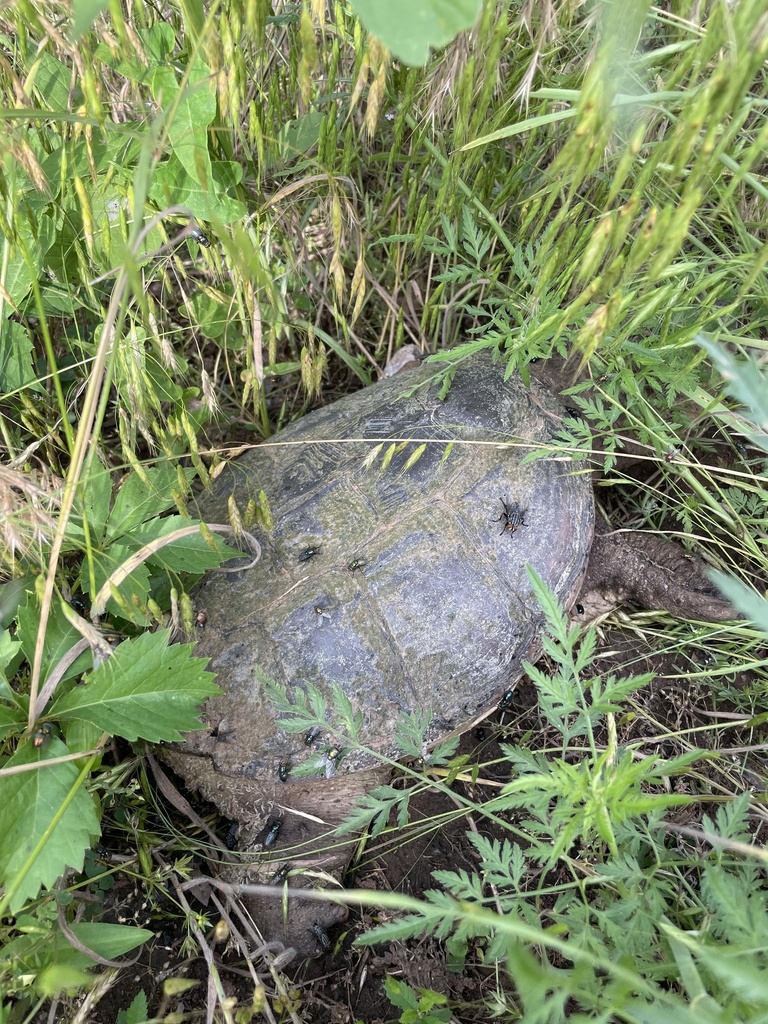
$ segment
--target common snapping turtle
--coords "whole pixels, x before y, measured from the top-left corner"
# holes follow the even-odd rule
[[[534,380],[530,389],[483,353],[458,364],[448,397],[441,401],[434,364],[379,383],[312,414],[228,464],[202,505],[205,519],[225,522],[230,494],[241,509],[263,489],[268,496],[273,528],[258,532],[263,556],[251,570],[206,578],[194,596],[204,613],[198,653],[209,656],[224,694],[206,702],[203,720],[208,728],[189,735],[186,746],[163,753],[176,771],[240,824],[239,848],[255,853],[251,864],[229,871],[232,879],[265,883],[292,867],[313,869],[306,875],[291,873],[290,886],[316,885],[317,872],[337,870],[349,854],[323,839],[345,817],[354,800],[387,773],[373,753],[396,759],[395,726],[402,711],[432,710],[427,742],[461,729],[497,704],[522,674],[522,662],[536,657],[543,618],[525,570],[530,563],[568,609],[578,600],[593,540],[594,507],[591,477],[584,465],[557,454],[526,458],[550,444],[565,415],[555,396]],[[308,735],[280,729],[264,686],[265,677],[284,685],[294,698],[314,686],[333,704],[333,683],[342,689],[363,722],[354,746],[333,716]],[[256,907],[264,932],[311,956],[323,950],[326,928],[346,912],[336,905],[292,898],[285,918],[279,889]]]

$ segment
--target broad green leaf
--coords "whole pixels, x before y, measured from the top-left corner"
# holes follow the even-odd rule
[[[241,219],[247,211],[244,204],[231,198],[216,188],[205,188],[196,178],[189,174],[174,153],[168,161],[160,165],[153,176],[150,192],[151,197],[157,202],[163,205],[186,205],[199,220],[230,224]]]
[[[213,178],[216,183],[218,191],[223,193],[239,185],[243,177],[243,166],[233,161],[211,160],[211,169]]]
[[[92,750],[98,743],[104,731],[99,728],[81,719],[74,719],[62,723],[62,730],[67,747],[72,753],[76,752]]]
[[[22,219],[17,218],[16,238],[9,248],[8,264],[3,277],[3,285],[10,298],[19,306],[28,294],[33,281],[37,278],[40,264],[39,250],[29,225]],[[4,346],[8,343],[6,333],[10,325],[3,321],[1,337]],[[5,240],[0,232],[0,240]]]
[[[0,586],[0,628],[6,629],[15,620],[20,606],[25,603],[30,592],[34,592],[35,576],[29,574],[9,581]]]
[[[20,644],[12,637],[8,631],[3,629],[0,633],[0,699],[7,698],[13,698],[17,695],[8,685],[8,675],[7,670],[14,660],[21,652]]]
[[[133,471],[124,479],[116,496],[112,510],[109,515],[107,526],[107,537],[112,541],[130,532],[146,521],[159,516],[174,505],[172,493],[178,486],[177,469],[169,463],[161,463],[156,466],[146,469],[143,477]]]
[[[15,913],[27,900],[35,898],[42,887],[50,887],[69,867],[77,871],[82,869],[85,850],[99,834],[99,824],[92,798],[82,786],[72,794],[80,773],[72,762],[46,766],[45,760],[68,754],[67,748],[55,737],[51,737],[44,748],[35,748],[31,742],[20,746],[6,764],[8,768],[39,762],[39,769],[0,777],[0,878],[10,896],[10,910]],[[32,861],[32,852],[47,832],[47,840]],[[62,815],[60,809],[69,801]]]
[[[36,991],[44,997],[51,999],[63,993],[75,991],[79,988],[85,987],[92,979],[87,970],[80,968],[63,964],[56,960],[41,970],[36,979]]]
[[[147,57],[159,64],[165,63],[173,53],[176,43],[176,39],[173,27],[165,23],[159,23],[139,31]]]
[[[396,57],[411,65],[424,65],[429,57],[430,48],[438,48],[447,44],[460,32],[471,28],[478,19],[481,8],[481,0],[368,0],[351,0],[351,5],[367,30],[378,38]]]
[[[73,0],[72,8],[74,14],[71,34],[72,42],[78,41],[91,26],[98,16],[109,7],[108,0]]]
[[[39,93],[46,107],[51,110],[64,110],[69,109],[70,91],[72,84],[72,73],[70,68],[65,64],[54,57],[50,51],[46,49],[40,56],[38,65],[33,76],[34,86]],[[28,90],[31,83],[27,82]]]
[[[214,674],[205,670],[206,660],[192,657],[193,644],[168,646],[169,630],[164,630],[154,634],[148,633],[122,643],[111,658],[90,674],[85,685],[74,689],[54,704],[49,713],[51,717],[63,720],[82,719],[113,735],[118,735],[132,741],[140,738],[153,742],[182,740],[182,732],[201,728],[198,706],[209,696],[220,691],[213,683]]]
[[[66,618],[59,603],[55,601],[52,605],[46,628],[42,665],[42,677],[44,681],[51,671],[82,637]],[[39,608],[35,594],[29,594],[27,602],[19,609],[18,618],[17,638],[21,643],[25,658],[31,664],[34,658],[34,652],[39,622]],[[71,678],[83,671],[90,665],[91,655],[86,651],[66,672],[63,679]]]
[[[56,989],[54,976],[40,977],[43,973],[54,966],[83,971],[94,966],[92,959],[72,946],[55,922],[45,932],[30,919],[28,930],[4,945],[2,958],[7,962],[25,963],[30,973],[37,973],[42,987]],[[114,959],[123,955],[151,938],[153,933],[144,929],[129,926],[92,922],[76,922],[69,925],[71,931],[86,947],[106,958]]]
[[[26,723],[27,717],[22,708],[15,705],[7,704],[0,704],[0,740],[9,734],[22,732]]]
[[[80,518],[74,520],[68,534],[84,542],[86,537],[83,519],[87,525],[89,542],[93,545],[100,544],[104,536],[107,519],[109,515],[113,487],[111,474],[97,462],[88,477],[84,479],[79,487],[74,506]]]
[[[215,117],[216,109],[215,83],[208,68],[199,61],[189,68],[188,84],[184,87],[168,128],[168,137],[175,156],[190,175],[206,190],[211,190],[213,186],[207,131]],[[168,96],[163,106],[169,110]]]
[[[222,301],[204,292],[199,292],[189,298],[191,299],[181,307],[192,321],[197,323],[206,337],[215,340],[221,338],[227,329],[233,318],[233,300]],[[242,333],[239,341],[242,345]]]
[[[0,392],[5,396],[22,389],[26,389],[43,392],[44,388],[36,378],[33,356],[33,345],[27,329],[19,323],[6,320],[0,324]]]
[[[142,928],[97,922],[79,922],[70,925],[73,934],[89,949],[101,956],[108,959],[114,959],[121,956],[152,938],[154,933]]]
[[[281,156],[285,162],[289,162],[306,153],[316,145],[319,139],[321,126],[325,115],[319,111],[311,111],[301,117],[288,121],[282,126],[278,135],[278,143]]]

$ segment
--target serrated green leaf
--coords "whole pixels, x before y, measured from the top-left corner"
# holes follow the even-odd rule
[[[554,594],[547,586],[532,566],[526,565],[527,574],[540,605],[545,614],[548,624],[557,638],[559,639],[567,633],[566,620],[561,607]]]
[[[418,1001],[415,993],[406,983],[401,982],[390,976],[386,976],[384,980],[384,986],[387,997],[393,1006],[405,1010],[416,1010],[418,1006]]]
[[[84,686],[78,687],[53,704],[49,716],[60,720],[81,719],[112,735],[118,735],[130,740],[144,739],[152,742],[181,741],[183,732],[201,728],[199,706],[206,698],[220,691],[213,683],[214,674],[204,670],[208,660],[192,656],[193,644],[168,646],[169,630],[164,630],[154,634],[148,633],[122,643],[111,658],[90,674]]]
[[[160,463],[159,465],[145,469],[143,477],[133,471],[122,484],[117,494],[107,522],[107,539],[114,540],[128,533],[152,518],[158,517],[174,505],[173,493],[178,486],[177,469],[169,463]]]
[[[175,572],[185,572],[199,574],[216,567],[229,558],[243,558],[243,551],[231,547],[210,532],[206,536],[201,532],[182,537],[161,547],[146,559],[149,564],[163,567]],[[167,536],[177,530],[194,524],[180,516],[170,516],[144,525],[133,530],[131,534],[131,543],[135,543],[137,549]]]
[[[19,747],[5,767],[13,767],[41,762],[40,769],[0,777],[0,879],[9,895],[9,908],[14,913],[28,900],[36,897],[42,886],[49,887],[68,869],[82,870],[85,851],[99,834],[99,823],[92,799],[84,788],[80,788],[69,799],[81,773],[72,761],[48,766],[44,761],[70,753],[55,736],[42,749],[29,742]],[[47,840],[32,860],[32,852],[47,832]],[[68,799],[67,809],[60,813]]]
[[[144,1024],[148,1018],[148,1008],[147,997],[143,990],[140,990],[134,998],[129,1006],[126,1010],[122,1010],[118,1013],[117,1024]]]
[[[5,321],[0,328],[0,392],[5,396],[22,389],[40,391],[44,388],[36,378],[33,356],[34,352],[33,342],[26,328],[17,322]]]

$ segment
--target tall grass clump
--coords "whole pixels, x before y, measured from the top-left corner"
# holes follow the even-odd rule
[[[47,1002],[113,984],[122,957],[171,920],[188,930],[184,948],[204,950],[215,1012],[231,1020],[209,934],[218,913],[189,908],[182,884],[205,845],[162,807],[144,773],[143,744],[175,740],[192,727],[213,680],[191,648],[197,624],[189,592],[196,579],[234,553],[223,534],[247,549],[251,522],[269,523],[269,508],[231,510],[231,524],[198,524],[193,496],[234,448],[261,440],[306,409],[375,380],[392,354],[407,342],[430,354],[463,345],[493,348],[526,379],[534,362],[558,361],[572,412],[559,439],[569,455],[600,453],[599,498],[624,527],[669,535],[706,560],[746,619],[717,627],[636,611],[613,620],[639,643],[683,658],[676,685],[705,695],[675,727],[643,703],[644,672],[621,679],[599,668],[600,629],[575,634],[542,587],[549,622],[548,665],[529,668],[540,709],[503,748],[512,781],[477,808],[460,789],[484,773],[452,758],[364,801],[350,821],[386,833],[391,811],[406,830],[413,790],[450,785],[459,815],[471,819],[477,872],[441,871],[423,900],[376,893],[404,913],[364,941],[439,935],[455,970],[499,971],[499,982],[478,1007],[453,1007],[456,1019],[761,1021],[766,1015],[763,765],[766,612],[765,335],[768,322],[766,200],[768,18],[763,0],[648,3],[479,3],[477,22],[418,67],[392,55],[347,5],[320,0],[108,5],[99,11],[25,0],[0,11],[0,552],[0,1020],[32,1020]],[[128,877],[147,893],[150,929],[101,920],[101,903]],[[301,1009],[272,960],[251,971],[254,1014],[269,1002],[296,1020]],[[443,1004],[392,983],[387,990],[398,1008],[442,1021]],[[419,723],[409,723],[407,750],[419,748]]]

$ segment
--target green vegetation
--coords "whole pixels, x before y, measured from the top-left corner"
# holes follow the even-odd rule
[[[44,1004],[93,985],[91,950],[111,962],[147,939],[148,929],[99,922],[100,903],[118,876],[132,876],[147,896],[153,922],[180,919],[190,934],[184,950],[204,949],[217,913],[192,912],[179,884],[206,849],[156,802],[135,741],[166,742],[191,726],[212,679],[190,650],[196,622],[188,591],[199,576],[233,554],[217,532],[196,523],[192,483],[207,482],[228,449],[264,438],[306,408],[373,380],[402,343],[441,353],[457,345],[496,348],[525,377],[533,360],[568,356],[574,414],[561,440],[566,452],[607,452],[600,493],[631,528],[660,531],[706,557],[750,622],[713,626],[637,612],[621,620],[634,637],[686,659],[682,685],[706,690],[707,724],[671,726],[642,705],[641,679],[607,679],[594,659],[595,631],[577,637],[542,591],[550,619],[549,671],[531,668],[543,725],[504,747],[514,780],[484,805],[459,798],[456,813],[507,831],[503,841],[472,831],[478,871],[441,871],[423,900],[375,892],[375,906],[398,906],[405,914],[364,936],[367,943],[430,932],[444,941],[451,970],[499,970],[493,997],[459,1007],[395,981],[387,989],[403,1020],[489,1020],[754,1021],[768,1019],[763,766],[766,608],[766,399],[768,39],[764,0],[647,2],[482,4],[476,27],[417,68],[392,58],[343,3],[249,1],[110,6],[94,20],[61,4],[19,0],[0,15],[0,428],[4,457],[0,470],[0,883],[0,1021],[31,1021]],[[411,772],[411,789],[380,790],[353,813],[383,833],[391,809],[407,839],[414,792],[484,775],[446,750],[431,775]],[[303,1019],[298,997],[275,966],[253,985],[253,1015],[267,999],[279,1019]],[[232,511],[239,546],[265,507]],[[403,723],[403,751],[418,752],[424,721]],[[124,1002],[126,1022],[146,1019],[147,1003],[136,993]],[[220,1020],[235,1019],[210,961]],[[616,460],[630,442],[645,473]],[[634,716],[644,716],[643,743],[624,729]]]

